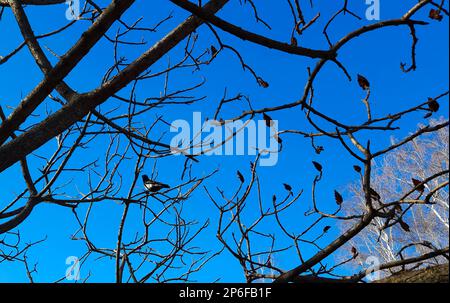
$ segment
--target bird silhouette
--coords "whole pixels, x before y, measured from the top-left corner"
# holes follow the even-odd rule
[[[147,191],[154,193],[155,193],[161,190],[162,189],[166,189],[170,188],[170,186],[166,184],[156,181],[152,180],[146,175],[142,175],[142,179],[145,187]]]

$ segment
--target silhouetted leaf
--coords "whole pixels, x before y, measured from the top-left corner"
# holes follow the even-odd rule
[[[358,79],[358,83],[360,87],[364,90],[366,90],[370,89],[370,84],[368,80],[363,76],[359,74],[357,75]]]
[[[244,183],[245,180],[244,177],[240,171],[238,169],[237,174],[237,175],[241,183]]]
[[[372,188],[371,187],[369,191],[370,193],[370,197],[371,195],[372,199],[376,199],[375,200],[379,201],[381,200],[381,196]]]
[[[313,161],[312,162],[313,164],[316,169],[320,172],[322,172],[323,168],[321,164],[317,162]]]
[[[211,50],[212,57],[214,57],[217,53],[218,52],[216,48],[214,48],[216,47],[212,45],[210,48]]]
[[[356,258],[358,256],[358,252],[356,248],[354,247],[352,247],[351,250],[351,252],[354,258]]]
[[[435,112],[439,111],[440,106],[438,102],[434,99],[430,98],[428,98],[428,107],[431,112]]]
[[[409,225],[402,220],[399,221],[399,222],[402,229],[407,232],[410,232],[410,228]]]
[[[280,143],[280,146],[283,142],[281,138],[278,134],[277,132],[275,135],[274,133],[274,137],[277,141],[279,145]]]
[[[394,208],[397,213],[402,213],[403,211],[403,210],[400,204],[396,204]]]
[[[291,45],[294,46],[298,46],[298,42],[296,38],[294,37],[292,37],[291,40]]]
[[[429,18],[434,20],[441,21],[442,21],[443,17],[440,13],[440,11],[435,9],[431,9],[429,14]]]
[[[362,172],[362,168],[360,166],[356,165],[353,166],[354,170],[358,173],[361,173]]]
[[[335,190],[334,193],[335,199],[337,204],[340,205],[343,203],[343,198],[341,194],[339,192]]]
[[[315,150],[316,154],[320,154],[324,151],[324,147],[322,146],[319,146],[315,147]]]
[[[292,192],[292,187],[288,184],[284,183],[286,184],[283,184],[285,189],[290,192]]]
[[[263,113],[263,118],[265,122],[267,127],[271,127],[273,125],[273,121],[272,118],[265,113]]]
[[[264,88],[268,88],[269,86],[269,84],[261,78],[258,78],[257,80],[259,85]]]
[[[414,187],[418,187],[417,188],[416,190],[420,192],[424,192],[425,190],[425,186],[426,185],[422,184],[422,181],[412,178],[412,180]]]

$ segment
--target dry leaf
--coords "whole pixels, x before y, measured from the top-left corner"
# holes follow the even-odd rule
[[[337,204],[340,205],[343,203],[343,198],[341,194],[339,192],[335,190],[334,193],[335,199]]]
[[[414,187],[418,187],[415,189],[420,192],[424,192],[425,190],[425,186],[426,185],[422,184],[422,181],[412,178],[412,180]]]
[[[438,102],[434,99],[432,98],[428,98],[428,107],[431,112],[435,112],[439,111],[440,106]]]
[[[283,184],[285,189],[290,192],[292,192],[292,187],[288,184],[284,183],[286,184]]]
[[[317,162],[313,161],[312,162],[313,164],[316,169],[320,172],[322,172],[323,168],[321,164]]]
[[[298,46],[298,42],[296,38],[294,37],[292,37],[291,40],[291,45],[294,46]]]
[[[442,21],[443,17],[440,12],[440,11],[435,9],[431,9],[429,14],[429,18],[434,20],[441,21]]]
[[[263,118],[265,121],[267,127],[271,127],[273,126],[273,122],[272,118],[265,113],[263,113]]]
[[[212,45],[210,48],[211,50],[212,57],[214,57],[217,53],[218,52],[216,48]]]
[[[237,174],[237,175],[241,183],[244,183],[245,180],[244,177],[240,171],[238,169]]]
[[[269,84],[261,78],[258,78],[257,80],[259,85],[264,88],[268,88],[269,86]]]
[[[370,88],[370,84],[368,80],[363,76],[359,74],[357,75],[358,77],[358,83],[360,87],[364,90],[369,90]]]
[[[402,229],[407,232],[410,232],[410,228],[409,225],[402,220],[399,221],[399,222]]]

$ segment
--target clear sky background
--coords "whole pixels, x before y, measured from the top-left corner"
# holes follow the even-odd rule
[[[430,21],[430,25],[416,28],[420,40],[417,48],[418,68],[416,72],[405,74],[400,69],[400,62],[410,63],[411,38],[407,27],[387,28],[354,40],[340,51],[339,58],[354,78],[359,72],[370,79],[372,90],[373,115],[377,117],[405,109],[445,92],[448,88],[448,18],[440,22],[429,20],[423,12],[415,18]],[[249,72],[243,71],[237,58],[229,52],[222,52],[214,62],[198,71],[186,70],[173,74],[169,89],[174,90],[207,80],[206,84],[195,93],[199,96],[206,96],[205,100],[194,105],[177,108],[169,106],[149,113],[145,122],[149,124],[160,114],[168,121],[179,119],[192,120],[192,111],[201,111],[204,117],[212,117],[226,87],[229,97],[241,93],[251,99],[254,109],[299,100],[307,78],[307,66],[313,67],[315,60],[297,57],[266,49],[221,33],[222,39],[240,51],[244,59],[270,86],[266,89],[259,87]],[[292,230],[299,231],[313,220],[302,215],[310,205],[310,188],[316,172],[312,166],[311,159],[324,164],[325,175],[318,192],[318,200],[325,206],[334,207],[333,191],[356,181],[358,177],[352,169],[355,162],[337,142],[319,139],[316,143],[326,149],[320,156],[314,153],[309,140],[288,134],[284,138],[284,148],[275,167],[259,167],[263,195],[269,203],[273,194],[282,197],[285,193],[282,183],[291,184],[295,192],[304,190],[298,209],[285,218]],[[81,256],[85,250],[84,243],[69,240],[76,227],[70,210],[52,205],[39,205],[20,228],[22,238],[26,243],[47,237],[46,241],[29,252],[30,263],[38,262],[36,281],[50,282],[62,278],[66,269],[65,259],[69,256]],[[335,65],[328,63],[319,76],[315,86],[315,102],[322,111],[349,124],[360,123],[366,118],[365,108],[361,100],[365,96],[355,81],[349,82]],[[247,4],[241,8],[238,1],[233,1],[220,12],[220,16],[249,30],[289,41],[292,21],[286,1],[258,1],[259,15],[272,26],[271,32],[250,18],[251,8]],[[151,26],[172,12],[174,17],[162,26],[157,33],[133,34],[130,38],[147,40],[146,46],[121,46],[120,51],[130,62],[189,15],[166,0],[138,1],[124,17],[130,22],[143,15],[142,25]],[[24,48],[8,63],[0,66],[0,102],[8,115],[8,105],[15,105],[43,78],[28,50]],[[102,40],[67,78],[67,82],[79,92],[86,92],[99,86],[104,73],[113,61],[113,46]],[[195,174],[202,176],[219,166],[220,172],[206,184],[213,188],[218,185],[229,192],[238,186],[237,169],[247,174],[252,156],[203,157],[194,167]],[[215,233],[218,212],[200,188],[187,205],[188,216],[201,222],[211,219],[210,228],[197,239],[197,245],[212,251],[220,249]],[[114,246],[122,207],[112,201],[95,207],[90,227],[100,246]],[[320,21],[299,39],[299,45],[315,48],[327,48],[327,43],[321,31],[326,20],[340,8],[342,1],[314,1],[315,9],[305,9],[307,20],[320,11]],[[203,271],[195,275],[195,280],[206,282],[220,278],[222,282],[243,281],[244,277],[237,261],[225,252],[209,263]],[[27,7],[26,11],[36,34],[46,33],[65,24],[65,4],[49,7]],[[23,41],[12,13],[7,8],[0,22],[0,56],[5,55]],[[24,186],[18,165],[0,174],[0,207],[6,205]],[[80,22],[62,35],[39,41],[49,50],[60,55],[69,49],[89,24]],[[374,150],[389,144],[390,136],[401,138],[416,128],[418,122],[426,123],[421,113],[399,121],[402,130],[370,137]],[[114,261],[92,259],[81,273],[83,278],[91,272],[91,282],[114,282]],[[278,120],[280,129],[311,130],[299,108],[271,114],[272,118]],[[341,15],[330,29],[331,40],[336,41],[352,30],[374,22]],[[179,184],[183,158],[158,161],[159,180],[171,184]],[[381,0],[381,19],[399,18],[417,0]],[[28,281],[22,264],[4,264],[0,265],[0,282]],[[163,79],[149,80],[137,90],[138,97],[158,96],[163,88]],[[182,44],[152,67],[152,71],[158,71],[183,56]],[[85,186],[86,177],[78,175],[63,177],[59,183],[70,181],[66,192],[73,193]],[[204,25],[198,32],[200,36],[197,53],[217,43]],[[72,161],[87,162],[91,156],[97,158],[103,143],[96,140],[93,152],[79,150]],[[289,269],[297,264],[297,259],[282,254],[275,262],[282,268]],[[364,0],[351,1],[349,9],[363,17],[367,7]],[[244,109],[235,104],[224,108],[222,118],[228,118],[239,114]],[[335,225],[329,233],[320,243],[325,244],[337,236],[339,229]],[[52,141],[35,153],[45,155],[53,151],[56,143]],[[444,98],[437,116],[448,116],[448,98]],[[139,222],[131,215],[126,226],[130,236]],[[37,111],[42,115],[57,108],[49,102]],[[116,101],[109,101],[102,109],[112,108]],[[35,163],[33,174],[38,174],[39,163]],[[311,237],[317,236],[324,226],[320,226]],[[154,162],[149,161],[146,168],[150,172]],[[47,51],[54,64],[58,59]],[[265,228],[270,231],[275,228],[269,224]],[[306,255],[314,253],[307,248]],[[109,1],[97,1],[106,5]]]

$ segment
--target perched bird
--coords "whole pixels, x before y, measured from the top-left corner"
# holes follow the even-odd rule
[[[142,175],[143,183],[144,181],[144,186],[149,192],[153,192],[154,193],[159,191],[162,189],[166,188],[170,188],[170,186],[166,184],[151,180],[147,175]]]

